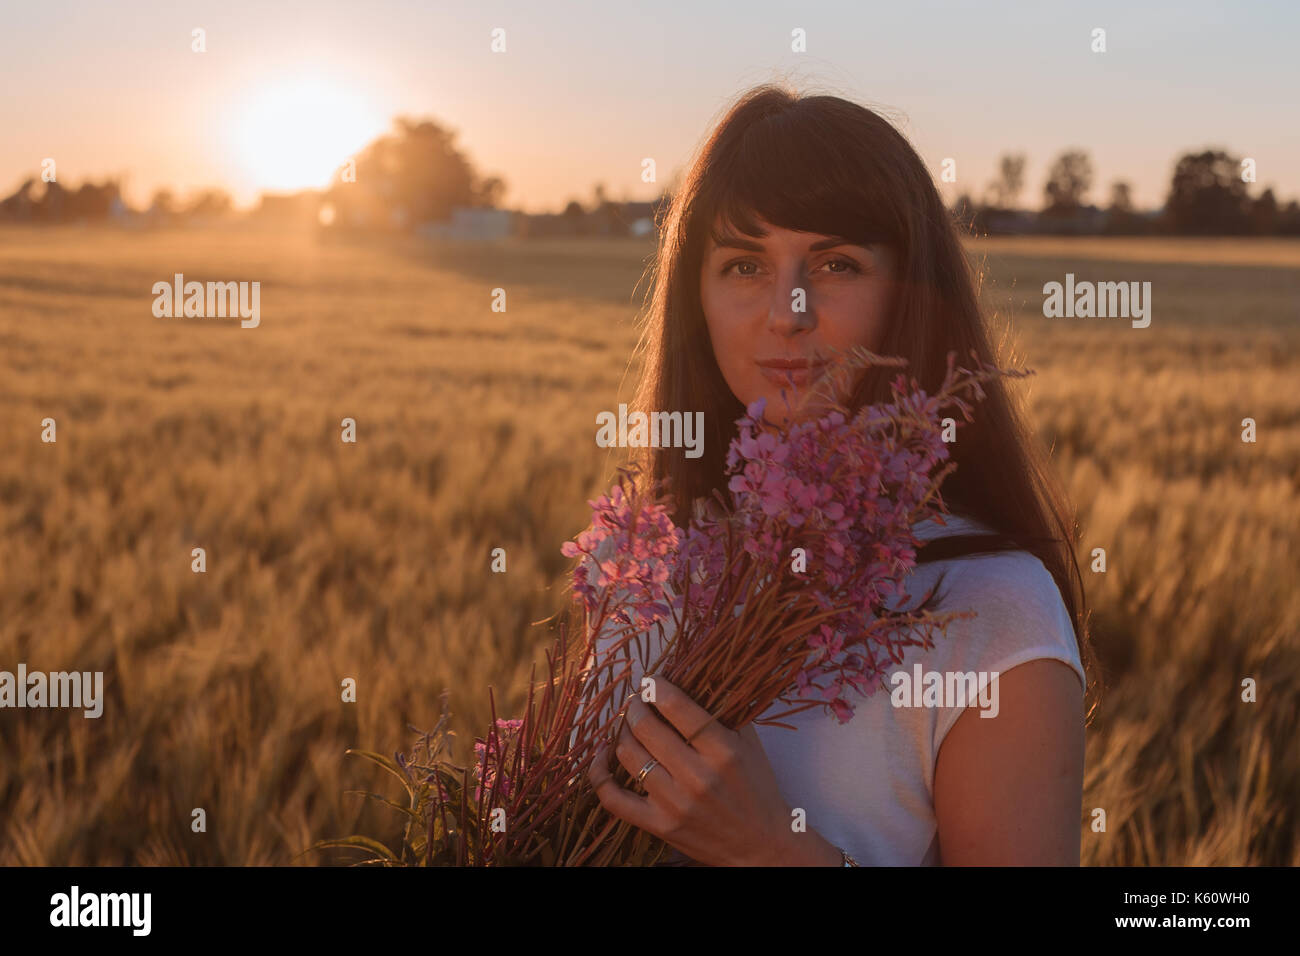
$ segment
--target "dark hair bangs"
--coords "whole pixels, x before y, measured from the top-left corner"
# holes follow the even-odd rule
[[[885,188],[886,179],[875,172],[859,150],[838,157],[833,143],[818,135],[816,129],[798,121],[795,109],[784,115],[766,117],[739,136],[730,155],[718,156],[719,174],[711,179],[719,184],[717,193],[699,197],[703,227],[715,242],[727,233],[756,237],[765,236],[759,218],[779,228],[840,237],[856,245],[889,244],[900,247],[905,228],[901,211]],[[720,236],[714,224],[725,230]]]

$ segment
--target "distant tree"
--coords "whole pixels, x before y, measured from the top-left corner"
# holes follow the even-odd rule
[[[33,218],[36,201],[32,195],[38,181],[36,177],[29,177],[11,194],[0,201],[0,219],[12,221],[27,221]]]
[[[1117,181],[1112,184],[1109,211],[1122,214],[1132,213],[1134,209],[1131,193],[1131,187],[1129,183],[1122,181]]]
[[[449,219],[454,207],[491,207],[505,192],[505,181],[496,176],[481,178],[471,162],[455,144],[456,133],[431,120],[417,120],[403,117],[396,119],[394,132],[376,139],[355,158],[355,181],[344,181],[340,175],[328,193],[328,201],[337,210],[341,224],[412,225]]]
[[[68,190],[60,183],[56,181],[38,183],[34,192],[33,219],[43,222],[59,222],[64,220],[68,210]]]
[[[1300,203],[1293,199],[1279,213],[1277,230],[1279,235],[1294,236],[1300,236]]]
[[[172,215],[176,210],[176,199],[169,189],[163,188],[155,191],[150,202],[150,212],[165,216]]]
[[[1278,232],[1279,224],[1279,207],[1272,188],[1268,188],[1251,204],[1250,213],[1252,232],[1258,235],[1270,235]]]
[[[1043,211],[1044,215],[1056,217],[1068,217],[1077,213],[1092,185],[1093,172],[1091,162],[1086,153],[1080,150],[1070,150],[1061,154],[1050,167],[1045,190],[1046,203]]]
[[[1171,229],[1177,233],[1208,235],[1243,234],[1250,228],[1250,204],[1247,185],[1240,177],[1241,161],[1220,150],[1206,150],[1198,154],[1185,154],[1177,162],[1166,204],[1166,216]]]
[[[76,188],[68,188],[58,182],[44,182],[30,176],[15,192],[0,202],[0,219],[49,223],[104,220],[118,207],[123,207],[120,180],[107,179],[101,183],[85,180]]]
[[[166,225],[174,223],[179,215],[178,203],[172,191],[166,188],[159,188],[153,193],[145,214],[149,222],[156,225]]]
[[[1026,159],[1024,154],[1007,154],[1000,157],[998,178],[991,182],[987,190],[989,205],[999,208],[1014,208],[1018,196],[1023,188]]]
[[[97,221],[107,219],[115,202],[120,201],[120,184],[113,180],[107,180],[100,185],[86,180],[75,192],[69,191],[67,202],[66,217],[71,220]]]
[[[562,217],[565,223],[565,230],[567,235],[585,235],[587,231],[587,212],[577,200],[569,200],[562,213]]]
[[[1145,224],[1144,220],[1136,214],[1132,197],[1131,185],[1124,181],[1116,181],[1111,184],[1110,203],[1106,211],[1105,232],[1115,234],[1133,234],[1144,230]]]
[[[186,216],[208,219],[223,217],[229,213],[232,205],[229,195],[219,189],[209,189],[201,192],[187,204],[185,211]]]
[[[507,187],[506,181],[496,175],[484,178],[479,188],[479,197],[483,204],[491,208],[499,208]]]
[[[611,201],[604,183],[597,182],[593,187],[593,206],[587,224],[592,234],[602,236],[624,236],[628,234],[629,224],[624,212],[623,204]]]

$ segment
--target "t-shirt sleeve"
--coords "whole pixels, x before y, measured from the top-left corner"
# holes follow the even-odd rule
[[[997,676],[1031,660],[1048,659],[1063,662],[1075,672],[1083,689],[1087,687],[1072,621],[1054,579],[1038,557],[1021,551],[965,559],[955,562],[944,585],[950,592],[940,608],[944,610],[975,610],[976,618],[952,622],[946,634],[935,637],[936,661],[942,661],[941,671],[975,672],[980,683],[991,683]],[[966,709],[964,705],[938,708],[933,729],[931,757],[936,757],[947,734]]]

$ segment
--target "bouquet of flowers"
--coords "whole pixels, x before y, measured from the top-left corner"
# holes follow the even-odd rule
[[[767,423],[761,398],[745,411],[727,457],[728,493],[700,507],[684,530],[671,520],[673,502],[632,469],[622,469],[612,491],[592,501],[592,525],[561,551],[579,560],[571,582],[584,622],[576,641],[563,629],[547,657],[547,679],[532,682],[522,718],[494,720],[485,737],[477,740],[475,767],[456,767],[447,756],[446,696],[438,726],[392,760],[372,752],[350,751],[382,765],[401,780],[409,799],[405,807],[369,793],[409,817],[401,856],[365,836],[316,845],[362,847],[375,852],[369,863],[437,865],[646,865],[662,860],[669,846],[603,810],[586,775],[598,751],[619,732],[623,703],[642,691],[635,678],[661,674],[731,730],[751,722],[776,725],[797,712],[820,706],[841,723],[852,719],[855,695],[871,696],[908,646],[930,646],[952,620],[973,612],[932,612],[928,593],[914,603],[903,587],[920,545],[912,526],[946,513],[939,487],[951,469],[942,418],[954,412],[969,422],[983,382],[996,375],[1021,375],[977,363],[974,370],[957,367],[950,353],[945,381],[932,396],[899,374],[891,384],[892,400],[851,412],[829,396],[836,380],[828,378],[800,404],[819,402],[816,415],[800,415],[784,430]],[[902,365],[859,348],[836,371],[843,376],[870,365]],[[615,765],[615,782],[626,786],[631,776]]]

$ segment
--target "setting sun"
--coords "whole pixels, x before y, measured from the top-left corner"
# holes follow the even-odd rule
[[[256,96],[248,109],[237,118],[235,135],[239,160],[255,188],[270,190],[292,190],[323,187],[342,163],[384,131],[386,124],[379,112],[369,107],[361,96],[347,88],[314,78],[301,78],[271,87]]]

